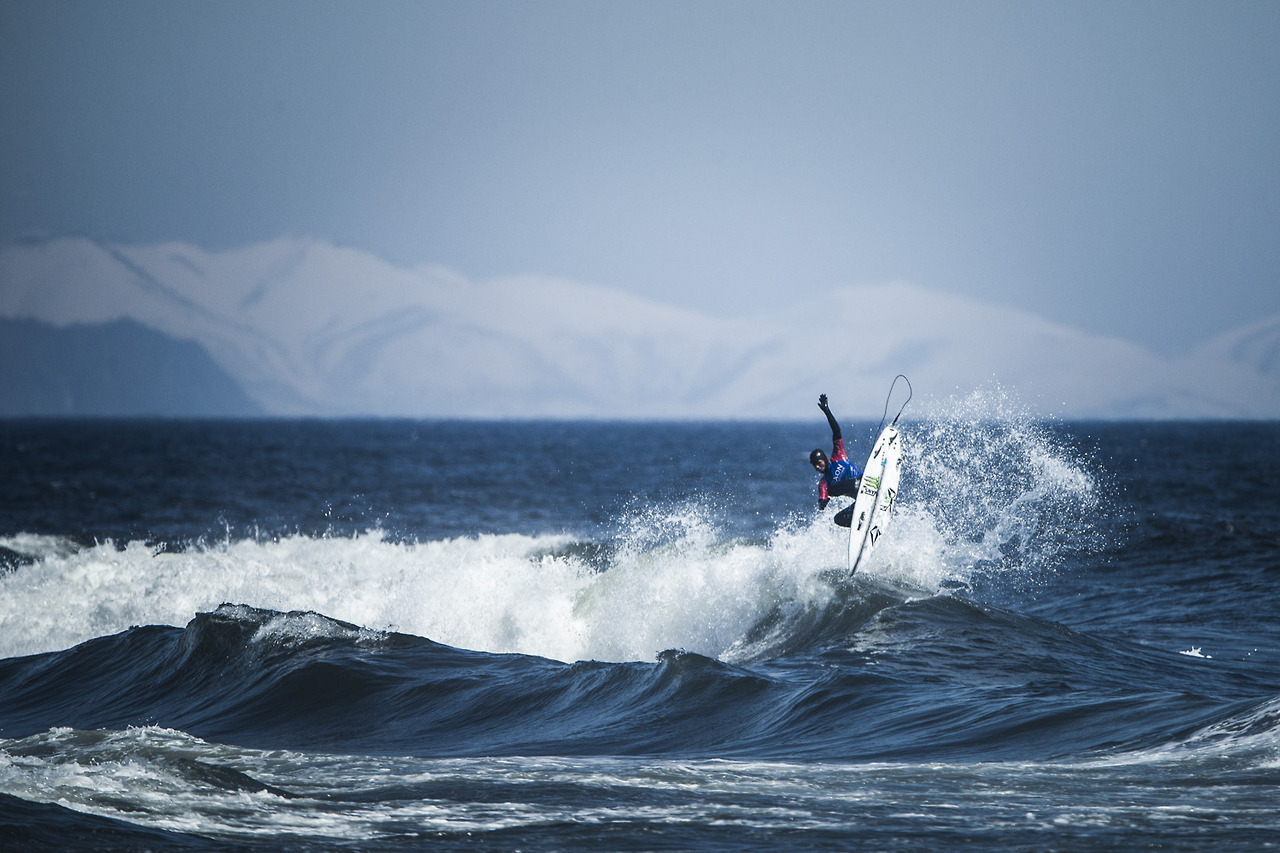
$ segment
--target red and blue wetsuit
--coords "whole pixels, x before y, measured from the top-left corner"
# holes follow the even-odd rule
[[[827,469],[818,483],[819,509],[824,508],[831,497],[838,495],[850,495],[856,493],[861,471],[849,461],[845,452],[842,438],[839,434],[839,426],[833,429],[833,450],[828,460]]]
[[[844,447],[839,424],[826,405],[826,397],[822,394],[819,404],[827,419],[832,432],[833,447],[824,472],[818,483],[818,504],[820,510],[825,508],[832,496],[854,496],[859,488],[862,472],[848,460]],[[848,527],[851,523],[853,508],[851,505],[835,515],[833,520],[838,526]]]

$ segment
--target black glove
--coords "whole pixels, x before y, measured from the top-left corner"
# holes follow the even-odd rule
[[[828,407],[828,402],[827,395],[824,393],[819,396],[819,408],[825,411]]]

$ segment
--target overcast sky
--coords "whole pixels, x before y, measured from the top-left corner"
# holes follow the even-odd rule
[[[227,2],[71,2],[0,0],[0,241],[69,234],[131,244],[180,239],[214,251],[285,235],[312,236],[371,251],[398,265],[444,265],[472,279],[522,272],[561,276],[720,314],[748,314],[813,300],[816,335],[844,333],[821,324],[822,299],[835,285],[901,281],[1030,310],[1082,330],[1120,336],[1167,355],[1280,308],[1280,2],[655,2]]]

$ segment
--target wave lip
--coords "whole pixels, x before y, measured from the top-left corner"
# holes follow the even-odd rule
[[[44,535],[28,533],[19,533],[0,537],[0,574],[14,571],[20,567],[34,564],[49,557],[66,558],[80,550],[80,546],[69,537]]]

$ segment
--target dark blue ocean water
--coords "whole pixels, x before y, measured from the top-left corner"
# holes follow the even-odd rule
[[[1048,423],[964,406],[940,417],[902,423],[907,456],[894,524],[864,571],[845,573],[845,532],[816,510],[808,451],[829,441],[824,424],[699,423],[6,421],[0,432],[0,849],[144,850],[740,850],[744,849],[1003,850],[1265,849],[1280,842],[1280,424]],[[853,457],[869,451],[875,423],[845,426]]]

